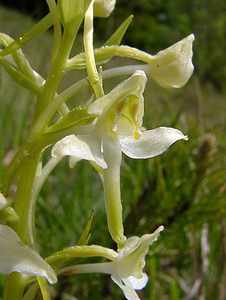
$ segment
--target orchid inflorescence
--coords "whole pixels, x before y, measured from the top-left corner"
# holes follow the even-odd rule
[[[143,127],[144,103],[143,95],[148,77],[164,88],[180,88],[187,82],[193,72],[192,55],[192,45],[194,38],[192,34],[168,48],[152,55],[131,47],[120,44],[132,18],[127,18],[102,47],[93,49],[93,21],[95,17],[108,17],[115,8],[116,0],[57,0],[46,0],[51,12],[15,41],[6,34],[0,34],[0,63],[5,70],[17,83],[33,92],[37,99],[31,126],[26,138],[5,171],[0,194],[0,248],[0,273],[8,275],[3,299],[34,299],[40,287],[44,299],[51,299],[47,281],[52,285],[62,276],[76,274],[98,272],[111,275],[112,280],[120,287],[127,299],[140,299],[135,291],[144,288],[149,278],[144,272],[145,258],[151,244],[156,241],[164,226],[159,227],[151,234],[145,234],[141,237],[134,236],[127,238],[124,233],[123,220],[123,210],[120,189],[120,169],[123,153],[133,159],[144,159],[154,157],[164,152],[176,141],[188,139],[179,129],[164,127],[147,130]],[[34,227],[35,208],[40,190],[52,170],[57,166],[64,156],[69,156],[69,166],[74,168],[79,160],[87,160],[99,174],[105,193],[105,206],[108,230],[112,239],[117,244],[117,250],[95,245],[88,245],[88,239],[81,245],[75,245],[57,252],[44,259],[38,253]],[[30,41],[47,30],[52,25],[54,37],[51,64],[48,76],[44,78],[32,68],[21,48]],[[59,93],[59,86],[66,72],[85,69],[88,77],[76,82]],[[89,86],[92,88],[92,98],[85,101],[83,106],[68,109],[67,102],[70,98]],[[133,58],[144,64],[122,66],[104,70],[103,66],[114,56]],[[84,43],[84,51],[70,58],[70,53],[82,22],[84,27],[83,39]],[[122,76],[128,77],[106,94],[104,90],[103,80]],[[106,259],[106,262],[72,265],[71,261],[78,257],[90,258],[95,256]],[[52,146],[51,157],[43,168],[42,166],[43,151]],[[12,193],[12,187],[16,186],[16,193]],[[57,113],[59,118],[53,118]]]

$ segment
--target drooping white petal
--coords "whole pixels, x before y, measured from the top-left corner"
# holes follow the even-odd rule
[[[19,238],[15,231],[14,231],[9,227],[5,225],[0,225],[0,272],[4,274],[8,274],[12,272],[18,272],[34,276],[44,277],[51,283],[56,283],[57,279],[55,274],[51,267],[33,250],[27,246],[22,243]]]
[[[192,34],[187,37],[168,48],[158,53],[153,58],[149,65],[150,76],[160,85],[167,88],[170,87],[179,88],[183,86],[188,80],[192,74],[194,68],[192,62],[192,54],[193,56],[192,48],[192,44],[194,40],[194,35]]]
[[[4,208],[7,204],[7,199],[3,196],[4,195],[0,193],[0,209]]]
[[[106,169],[107,165],[105,161],[101,152],[101,143],[99,139],[95,136],[92,137],[91,135],[87,136],[81,136],[69,135],[64,138],[58,142],[53,146],[52,152],[52,156],[55,157],[68,156],[72,156],[76,158],[77,159],[83,159],[93,161],[100,167]]]
[[[99,115],[102,114],[105,109],[108,109],[118,101],[120,101],[125,97],[132,95],[139,97],[142,95],[146,84],[147,78],[144,72],[139,70],[138,70],[129,78],[125,80],[121,83],[119,84],[106,95],[98,99],[91,104],[88,108],[88,113],[96,115],[95,114]]]
[[[173,128],[164,127],[160,127],[155,129],[146,131],[143,132],[139,139],[135,140],[132,136],[122,137],[120,139],[121,148],[124,153],[128,156],[135,159],[146,158],[150,158],[159,155],[168,149],[171,145],[177,141],[182,139],[187,140],[187,136],[184,136],[181,131]]]
[[[120,287],[124,294],[127,300],[140,300],[140,299],[135,291],[132,286],[127,285],[123,282],[124,280],[116,276],[114,276],[112,275],[111,277],[114,282]]]
[[[130,287],[131,285],[135,290],[139,290],[143,289],[146,285],[148,281],[148,277],[146,273],[142,273],[142,277],[141,278],[137,278],[133,276],[129,276],[126,280],[125,282],[124,280],[125,283],[128,282],[130,283]]]
[[[116,0],[95,0],[94,3],[94,16],[99,17],[108,17],[114,9],[115,8]]]

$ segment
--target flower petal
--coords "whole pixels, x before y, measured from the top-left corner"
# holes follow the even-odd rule
[[[7,200],[6,199],[3,195],[3,194],[0,193],[0,209],[4,208],[7,204]]]
[[[127,283],[129,281],[131,286],[136,290],[140,290],[144,288],[146,285],[148,281],[148,277],[146,273],[142,273],[142,277],[141,278],[137,278],[133,276],[129,276],[127,279]]]
[[[120,287],[124,294],[127,300],[140,300],[140,299],[135,291],[132,286],[128,285],[127,286],[124,282],[123,283],[124,279],[121,280],[120,278],[112,275],[111,277],[114,282]]]
[[[114,9],[115,8],[116,0],[95,0],[94,5],[94,15],[97,17],[108,17]]]
[[[1,251],[0,260],[0,272],[4,274],[8,274],[12,272],[18,272],[30,275],[35,276],[45,277],[50,283],[56,283],[57,278],[54,272],[50,266],[33,250],[27,246],[22,244],[18,236],[15,231],[14,231],[9,227],[5,225],[0,225],[0,247]]]
[[[112,107],[117,101],[121,101],[124,98],[130,95],[134,95],[138,97],[139,98],[143,93],[146,83],[147,79],[145,73],[142,71],[137,70],[131,77],[130,77],[119,84],[107,94],[93,102],[88,108],[88,113],[96,115],[95,114],[99,115],[103,113],[103,111],[108,109]]]
[[[58,142],[53,146],[52,152],[52,156],[55,157],[59,157],[67,155],[68,156],[72,156],[76,158],[77,159],[82,159],[94,161],[97,165],[104,169],[108,166],[107,165],[105,161],[101,152],[101,143],[96,136],[81,136],[69,135],[64,138]]]
[[[122,257],[126,257],[124,256],[128,255],[134,251],[139,247],[140,243],[140,238],[136,236],[132,236],[127,239],[125,244],[123,248],[119,249],[118,250],[118,254],[119,258]]]
[[[156,54],[158,55],[153,56],[153,60],[149,64],[150,70],[150,76],[160,85],[167,88],[168,87],[180,88],[186,83],[192,74],[194,68],[192,62],[192,54],[193,56],[192,48],[192,44],[194,40],[194,35],[192,34],[187,37],[168,48],[164,50]]]
[[[124,137],[120,137],[120,142],[122,151],[128,156],[132,158],[138,159],[143,158],[150,158],[159,155],[168,149],[171,145],[177,141],[182,139],[187,140],[187,136],[184,136],[181,131],[173,128],[164,127],[160,127],[152,130],[144,131],[138,140],[136,140],[131,136]]]

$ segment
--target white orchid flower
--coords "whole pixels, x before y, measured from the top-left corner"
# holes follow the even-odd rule
[[[112,279],[122,290],[127,300],[140,300],[135,290],[140,290],[144,288],[147,284],[148,278],[147,274],[143,272],[145,265],[145,256],[147,255],[150,245],[155,241],[156,241],[160,233],[165,227],[161,226],[153,233],[151,234],[144,234],[141,238],[134,236],[127,239],[125,244],[122,249],[118,250],[116,258],[110,262],[78,265],[67,267],[61,270],[60,273],[70,275],[74,274],[99,272],[101,273],[110,274]]]
[[[53,157],[60,157],[66,155],[72,156],[78,159],[84,159],[92,161],[103,169],[103,180],[105,191],[105,202],[109,231],[112,237],[119,245],[123,246],[125,239],[123,234],[122,213],[120,190],[120,170],[122,151],[128,156],[136,159],[153,157],[162,153],[175,142],[182,139],[188,139],[178,129],[163,127],[145,131],[142,126],[142,122],[144,111],[144,100],[142,95],[146,84],[146,74],[142,71],[136,71],[130,78],[122,82],[106,95],[98,99],[88,107],[88,113],[93,114],[98,116],[90,134],[77,136],[71,135],[64,138],[55,144],[52,150]]]
[[[114,9],[115,8],[116,0],[95,0],[94,3],[94,16],[99,17],[108,17]]]
[[[29,275],[34,276],[43,277],[47,279],[51,284],[56,283],[57,278],[54,272],[50,266],[33,250],[29,247],[23,244],[18,236],[15,231],[14,231],[9,227],[5,225],[0,225],[0,247],[1,251],[0,260],[0,273],[7,274],[14,272],[18,272]]]
[[[194,67],[192,63],[192,57],[193,55],[192,46],[194,39],[194,35],[190,33],[190,35],[178,42],[174,44],[166,49],[159,52],[151,58],[147,66],[145,66],[145,70],[149,73],[151,78],[157,82],[161,86],[167,88],[171,87],[175,88],[179,88],[185,85],[193,73]]]

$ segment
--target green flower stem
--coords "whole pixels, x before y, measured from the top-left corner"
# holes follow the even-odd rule
[[[63,268],[56,274],[59,276],[70,276],[76,274],[96,273],[112,274],[113,272],[113,266],[114,266],[112,262],[104,262],[102,263],[93,263],[89,264],[73,265]]]
[[[59,251],[55,253],[47,258],[46,257],[46,262],[50,265],[55,269],[59,269],[65,266],[73,260],[73,259],[78,258],[79,258],[102,257],[113,261],[117,258],[117,252],[111,249],[96,245],[92,245],[88,246],[84,245],[85,246],[76,246],[67,248],[61,251]]]
[[[99,75],[97,71],[96,66],[93,47],[93,6],[94,2],[92,0],[91,3],[85,14],[84,27],[84,45],[85,53],[86,67],[89,80],[92,87],[94,91],[96,98],[99,98],[104,95],[103,89],[101,84]]]
[[[52,19],[53,24],[54,28],[54,38],[52,54],[52,60],[54,61],[58,52],[60,47],[61,35],[61,26],[60,19],[57,7],[55,0],[46,0],[47,3],[49,8]]]
[[[121,194],[120,187],[120,175],[121,155],[121,151],[119,143],[117,139],[112,138],[108,138],[108,140],[103,143],[103,147],[104,157],[107,164],[107,168],[103,172],[103,181],[105,193],[105,206],[107,217],[108,228],[112,238],[117,244],[119,248],[123,247],[126,240],[124,233],[122,214]]]
[[[14,208],[19,218],[19,222],[16,224],[15,229],[23,242],[31,246],[31,242],[29,238],[29,235],[30,229],[28,228],[29,222],[28,223],[31,202],[32,190],[35,178],[35,177],[37,166],[39,159],[39,155],[37,155],[37,156],[31,159],[29,163],[25,166],[20,174],[17,190],[14,206]]]
[[[131,47],[127,46],[120,46],[114,45],[112,46],[105,46],[100,48],[96,48],[94,51],[94,55],[97,62],[98,64],[98,59],[102,61],[116,56],[130,58],[142,61],[146,63],[150,63],[154,58],[153,56],[136,48]],[[67,70],[79,68],[84,68],[86,62],[85,61],[86,57],[84,53],[80,53],[80,54],[68,60],[67,65]]]
[[[64,74],[64,71],[66,63],[70,54],[70,52],[77,34],[77,32],[80,26],[76,26],[79,27],[74,29],[73,30],[69,30],[65,29],[61,42],[60,48],[56,57],[52,64],[50,72],[47,78],[43,87],[43,90],[37,102],[36,110],[35,111],[34,120],[36,120],[49,104],[53,101],[61,80]]]
[[[41,174],[36,177],[34,182],[29,210],[28,217],[28,231],[29,240],[32,245],[35,245],[35,226],[34,222],[35,218],[35,210],[36,206],[37,198],[43,186],[47,179],[50,174],[59,163],[62,159],[63,158],[51,158],[42,170]]]
[[[56,106],[58,109],[60,105],[64,102],[64,100],[57,105],[53,105],[55,110],[48,109],[53,100],[60,82],[62,78],[64,73],[64,69],[78,30],[80,23],[79,21],[76,27],[71,30],[65,29],[58,54],[52,65],[49,75],[43,87],[42,91],[39,95],[35,111],[33,125],[28,136],[28,137],[13,160],[9,167],[6,171],[6,175],[3,182],[3,187],[2,187],[6,194],[11,183],[16,173],[22,162],[30,152],[30,148],[35,145],[35,141],[40,140],[40,136],[42,132],[43,132],[55,111]],[[39,118],[43,111],[45,112],[43,117]]]

